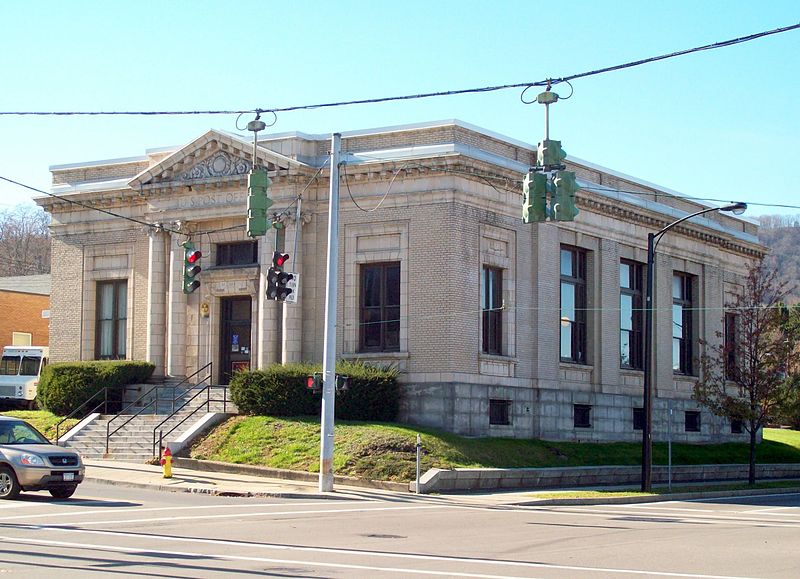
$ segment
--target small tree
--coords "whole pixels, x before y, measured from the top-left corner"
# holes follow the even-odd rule
[[[751,264],[741,291],[731,304],[726,304],[726,312],[734,316],[723,321],[727,336],[721,332],[716,333],[719,339],[716,343],[702,342],[703,352],[700,358],[701,377],[694,389],[694,398],[717,415],[741,422],[750,436],[748,484],[755,484],[756,445],[757,433],[780,408],[786,392],[787,368],[786,359],[794,347],[794,335],[787,330],[782,304],[787,292],[786,283],[778,282],[776,269],[768,270],[761,261]]]

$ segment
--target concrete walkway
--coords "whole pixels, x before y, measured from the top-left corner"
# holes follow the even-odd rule
[[[553,499],[537,498],[537,494],[555,492],[551,490],[495,491],[451,494],[419,495],[406,491],[364,487],[334,482],[334,492],[319,492],[317,480],[295,480],[274,476],[261,476],[247,472],[221,472],[175,465],[172,478],[164,478],[162,466],[98,459],[85,459],[86,470],[85,481],[89,482],[176,492],[189,492],[225,496],[258,496],[284,498],[311,498],[318,499],[420,501],[467,505],[501,507],[506,506],[539,506],[563,504],[601,504],[647,502],[776,493],[800,492],[800,481],[797,488],[764,489],[698,492],[655,496],[612,497],[594,499],[578,498],[563,498]],[[604,490],[637,490],[631,487],[604,487]],[[242,467],[242,471],[258,471],[250,467]],[[293,473],[297,476],[310,478],[302,473]]]

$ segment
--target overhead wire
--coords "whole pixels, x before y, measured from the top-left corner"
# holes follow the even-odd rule
[[[166,227],[162,224],[158,224],[150,223],[103,209],[72,199],[48,192],[37,188],[0,175],[0,179],[9,183],[44,195],[58,199],[64,202],[80,206],[88,209],[93,210],[115,217],[123,219],[150,228],[158,229],[181,235],[189,235],[186,233]]]
[[[731,39],[606,67],[560,77],[528,82],[514,83],[464,89],[439,91],[396,96],[360,99],[294,106],[231,110],[132,111],[0,111],[0,116],[95,116],[108,115],[112,116],[137,115],[149,116],[170,115],[225,115],[269,112],[275,114],[281,112],[288,112],[346,106],[370,104],[479,93],[492,92],[516,88],[522,88],[526,90],[531,87],[551,85],[638,66],[702,51],[712,50],[752,41],[766,36],[783,33],[800,28],[799,23]]]

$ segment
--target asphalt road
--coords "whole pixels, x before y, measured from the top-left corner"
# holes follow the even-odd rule
[[[0,578],[145,577],[413,577],[417,576],[581,578],[622,577],[800,577],[800,494],[636,505],[491,508],[433,497],[377,496],[372,500],[324,500],[240,498],[170,493],[85,483],[71,500],[56,501],[43,493],[30,493],[15,501],[0,501]]]

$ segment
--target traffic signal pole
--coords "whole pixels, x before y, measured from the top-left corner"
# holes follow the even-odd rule
[[[334,412],[335,393],[336,319],[338,267],[338,221],[339,199],[339,172],[341,136],[338,132],[332,135],[330,173],[329,215],[327,247],[327,267],[325,313],[323,373],[323,390],[322,395],[319,488],[320,492],[331,492],[333,488]]]

